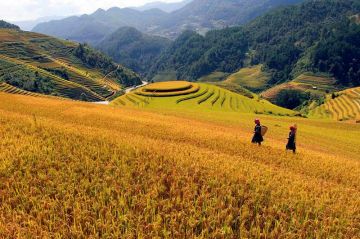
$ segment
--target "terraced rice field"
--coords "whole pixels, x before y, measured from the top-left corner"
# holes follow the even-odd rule
[[[360,124],[354,124],[327,120],[261,115],[260,120],[270,128],[262,147],[250,145],[256,114],[238,114],[234,112],[197,110],[193,112],[177,109],[171,112],[160,109],[149,110],[145,108],[101,106],[82,102],[61,101],[52,99],[0,93],[0,238],[302,238],[360,238]],[[231,104],[236,107],[236,97],[226,91],[201,86],[202,95],[192,100],[195,104]],[[289,125],[298,123],[298,155],[284,151]],[[130,94],[131,99],[138,101],[135,94]]]
[[[25,60],[21,60],[0,54],[0,59],[4,61],[10,62],[23,67],[40,73],[50,78],[59,85],[58,92],[66,97],[71,98],[75,98],[80,95],[86,95],[89,100],[100,101],[105,100],[106,96],[112,95],[114,90],[110,87],[104,82],[97,81],[83,75],[78,74],[79,69],[75,71],[73,67],[68,68],[58,64],[50,57],[46,57],[43,59],[47,59],[49,63],[36,63],[33,59]],[[69,80],[64,79],[47,71],[43,68],[60,69],[66,69],[69,76]],[[5,70],[2,66],[2,70]],[[11,69],[7,69],[8,72]],[[77,90],[71,90],[75,88]]]
[[[323,92],[327,92],[325,91],[331,92],[336,91],[337,87],[336,89],[335,83],[336,85],[336,80],[334,79],[335,78],[314,76],[303,74],[295,78],[292,82],[294,83],[302,86],[305,88],[311,89],[315,89]]]
[[[330,118],[336,120],[344,121],[349,120],[360,120],[360,88],[353,88],[337,93],[340,95],[333,99],[332,99],[331,95],[328,96],[326,102],[318,107],[309,112],[309,116],[317,118],[325,118],[323,119]]]
[[[185,95],[198,92],[200,88],[198,84],[184,81],[174,81],[170,82],[163,82],[151,84],[136,90],[135,94],[142,96],[149,97],[167,97],[174,96]]]
[[[268,100],[273,101],[281,90],[288,89],[293,89],[301,91],[317,93],[318,94],[327,94],[330,92],[334,92],[338,90],[335,79],[327,77],[321,77],[302,74],[293,80],[273,87],[261,93],[261,96]]]
[[[106,75],[101,72],[101,69],[87,67],[77,58],[72,53],[77,44],[34,33],[0,29],[0,81],[3,76],[14,73],[15,67],[19,72],[26,71],[35,72],[52,80],[55,86],[52,93],[61,96],[79,100],[94,101],[104,101],[117,93],[123,88],[113,76],[110,72]],[[66,72],[66,77],[58,74],[60,72]]]
[[[10,85],[3,82],[0,82],[0,92],[2,92],[12,94],[16,94],[32,96],[38,97],[36,96],[41,96],[43,95],[39,94],[23,90],[20,89]]]
[[[162,83],[155,83],[139,89],[118,98],[111,102],[111,105],[118,106],[125,106],[158,109],[179,110],[196,111],[200,110],[207,111],[224,111],[244,113],[271,114],[288,115],[292,115],[296,112],[276,106],[265,100],[251,99],[242,95],[237,94],[228,90],[210,84],[182,82],[164,82]]]
[[[56,88],[58,95],[74,99],[78,99],[85,98],[90,101],[104,101],[105,98],[80,84],[73,82],[52,74],[49,72],[33,65],[25,63],[20,60],[6,56],[0,54],[0,60],[10,63],[14,63],[18,66],[22,66],[23,68],[28,69],[32,71],[38,72],[38,74],[51,78],[56,86]]]
[[[8,84],[3,82],[0,82],[0,92],[5,93],[11,94],[15,94],[27,96],[49,98],[57,99],[62,100],[68,100],[68,99],[55,96],[47,95],[40,94],[28,91],[23,90]]]

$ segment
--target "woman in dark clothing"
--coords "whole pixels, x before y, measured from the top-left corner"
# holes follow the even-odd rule
[[[254,135],[252,139],[252,143],[257,144],[260,146],[263,141],[264,141],[261,131],[261,127],[260,120],[258,119],[256,119],[255,122],[256,125],[254,131]]]
[[[295,126],[291,126],[290,129],[290,131],[287,146],[286,144],[286,149],[288,150],[292,150],[294,154],[295,152],[296,154],[296,131],[297,131]]]

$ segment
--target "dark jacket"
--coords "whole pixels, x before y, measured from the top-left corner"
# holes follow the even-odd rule
[[[296,133],[292,131],[289,134],[288,142],[286,146],[286,149],[291,150],[295,150],[296,148]]]
[[[256,125],[254,131],[254,135],[252,141],[252,143],[260,143],[264,141],[263,137],[261,133],[261,125]]]

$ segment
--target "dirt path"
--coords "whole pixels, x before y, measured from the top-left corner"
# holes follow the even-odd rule
[[[148,84],[148,82],[144,81],[143,80],[141,85],[139,85],[132,87],[126,88],[125,91],[126,94],[136,89],[144,86]],[[110,101],[102,101],[100,102],[93,102],[94,104],[105,105],[109,105],[110,103]]]
[[[131,87],[125,89],[125,93],[129,93],[134,90],[138,88],[142,87],[148,84],[148,82],[144,81],[142,81],[142,84],[137,86]]]

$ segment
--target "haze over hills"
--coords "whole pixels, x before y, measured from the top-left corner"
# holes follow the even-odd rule
[[[36,25],[41,23],[46,22],[53,20],[59,20],[64,18],[66,17],[56,16],[45,16],[47,17],[42,17],[34,20],[20,21],[13,21],[12,23],[20,27],[22,30],[27,31],[31,31]]]
[[[210,30],[243,24],[272,9],[279,7],[298,3],[304,0],[194,0],[182,8],[169,15],[166,20],[160,22],[160,26],[155,33],[173,38],[177,36],[185,30],[193,30],[200,33],[204,33]]]
[[[181,8],[192,1],[194,0],[184,0],[182,1],[171,3],[167,3],[159,1],[157,2],[148,3],[140,7],[136,7],[135,9],[142,11],[148,10],[156,8],[168,13],[172,12]]]
[[[114,96],[120,92],[123,87],[141,84],[140,78],[133,72],[128,69],[113,62],[109,58],[87,46],[72,42],[61,40],[41,34],[21,31],[12,25],[1,22],[0,27],[5,25],[9,28],[0,28],[0,91],[30,95],[34,95],[42,94],[79,100],[88,101],[104,101]]]
[[[118,8],[112,8],[106,11],[100,9],[93,14],[76,17],[71,17],[61,20],[42,23],[36,26],[33,31],[46,34],[66,39],[70,39],[80,42],[87,42],[91,44],[96,44],[102,40],[106,35],[112,33],[120,27],[127,26],[134,27],[143,32],[175,39],[183,30],[190,29],[203,33],[211,29],[221,28],[245,23],[267,11],[282,5],[295,4],[303,0],[256,0],[256,3],[252,0],[195,0],[190,2],[182,8],[174,12],[170,13],[165,12],[158,9],[153,9],[142,11],[126,8],[122,9]]]
[[[134,9],[126,8],[122,9],[115,7],[106,11],[102,9],[98,9],[94,14],[70,17],[60,20],[52,21],[45,23],[38,24],[33,30],[33,31],[66,39],[74,40],[78,42],[86,42],[93,45],[97,44],[106,36],[116,31],[119,27],[123,27],[127,26],[134,27],[142,31],[146,32],[149,26],[154,26],[158,21],[168,14],[158,9],[153,9],[142,12]]]

